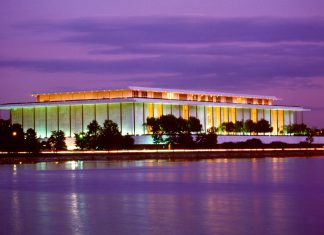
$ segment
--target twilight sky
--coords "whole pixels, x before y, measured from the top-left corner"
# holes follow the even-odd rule
[[[281,98],[280,104],[299,105],[313,109],[304,116],[308,125],[324,128],[324,0],[244,0],[93,0],[89,1],[71,0],[13,0],[0,3],[0,103],[31,101],[30,93],[40,92],[117,88],[132,85],[203,90],[212,90],[277,96]]]

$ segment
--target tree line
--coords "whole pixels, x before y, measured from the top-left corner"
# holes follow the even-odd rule
[[[129,135],[123,136],[119,130],[118,125],[114,122],[110,120],[106,120],[101,127],[95,119],[87,127],[87,131],[78,133],[75,134],[75,142],[76,146],[81,150],[101,150],[124,149],[130,149],[134,147],[134,139]]]
[[[30,128],[25,132],[20,124],[11,124],[9,120],[0,120],[0,151],[8,152],[10,153],[15,152],[19,152],[38,153],[44,149],[50,149],[55,151],[60,150],[66,150],[65,136],[63,131],[53,131],[51,135],[47,141],[40,142],[40,138],[37,138],[37,134],[34,129]]]
[[[258,135],[260,134],[271,133],[273,130],[268,120],[262,119],[254,123],[252,120],[240,121],[236,121],[235,123],[231,122],[225,122],[220,125],[217,129],[217,132],[220,133],[226,132],[230,134],[244,133],[250,133],[248,134],[254,133]],[[324,129],[311,128],[309,127],[305,124],[296,124],[298,123],[290,125],[284,126],[283,130],[281,130],[281,134],[298,135],[303,135],[307,136],[311,134],[313,135],[322,136],[324,135]]]
[[[172,115],[163,115],[159,118],[149,117],[144,125],[152,135],[154,144],[163,144],[176,147],[193,148],[212,148],[216,146],[217,142],[217,133],[226,132],[230,134],[245,133],[256,133],[256,134],[273,132],[269,122],[263,119],[255,123],[252,120],[222,123],[219,128],[211,127],[206,134],[202,132],[202,126],[199,119],[190,116],[187,120],[180,117],[178,118]],[[0,151],[11,152],[25,151],[32,153],[37,153],[43,150],[59,151],[68,149],[65,142],[66,138],[63,130],[52,131],[51,136],[45,141],[40,142],[34,129],[29,129],[25,132],[20,124],[11,124],[9,120],[0,120]],[[93,120],[87,127],[86,132],[75,133],[75,141],[76,147],[82,150],[100,150],[123,149],[130,149],[134,147],[134,140],[130,135],[122,136],[117,124],[110,120],[106,120],[101,127],[97,121]],[[294,124],[285,127],[284,131],[288,134],[299,135],[306,135],[308,139],[307,141],[312,142],[313,136],[324,136],[324,129],[309,128],[304,124]]]
[[[37,138],[37,134],[34,129],[30,128],[25,132],[20,124],[11,124],[9,120],[0,120],[0,151],[12,153],[15,152],[27,152],[36,154],[43,150],[59,151],[67,149],[66,142],[66,137],[64,131],[60,130],[51,132],[51,136],[45,141],[41,141],[41,139]],[[100,126],[97,121],[93,120],[87,127],[87,132],[75,133],[76,148],[77,147],[82,150],[100,150],[123,149],[129,149],[134,147],[134,140],[130,135],[122,136],[117,124],[110,120],[105,120],[103,127]]]
[[[217,144],[217,134],[213,128],[208,131],[208,133],[201,133],[202,125],[200,124],[200,120],[194,117],[189,117],[188,120],[181,117],[178,118],[172,115],[163,115],[157,118],[153,117],[147,118],[147,121],[144,125],[152,135],[154,145],[155,144],[164,144],[170,146],[189,148],[201,147],[202,148],[214,148]],[[193,138],[193,134],[196,134],[196,138]]]
[[[263,133],[263,134],[272,132],[273,130],[268,120],[262,119],[257,122],[253,122],[252,120],[240,121],[236,121],[235,123],[231,122],[226,122],[222,123],[218,129],[218,132],[223,133],[221,132],[226,132],[230,134],[245,133],[254,133],[258,134]]]

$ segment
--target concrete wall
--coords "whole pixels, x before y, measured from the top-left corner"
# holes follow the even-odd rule
[[[268,144],[272,142],[277,141],[283,142],[291,144],[296,144],[306,140],[306,136],[229,136],[221,135],[223,136],[218,136],[218,143],[231,142],[243,142],[247,140],[255,138],[259,139],[264,143]],[[144,135],[142,136],[134,136],[135,144],[153,144],[152,136],[148,135]],[[314,137],[314,144],[324,144],[324,137]]]

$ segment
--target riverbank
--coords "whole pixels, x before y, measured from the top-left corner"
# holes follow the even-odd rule
[[[25,153],[16,153],[14,154],[0,153],[0,164],[21,164],[26,163],[49,162],[75,161],[79,160],[82,161],[115,160],[144,160],[149,159],[188,160],[212,159],[223,158],[254,158],[277,157],[313,157],[324,156],[324,148],[304,148],[276,149],[271,149],[192,149],[194,150],[186,149],[167,150],[163,149],[153,150],[132,150],[110,151],[63,151],[55,153],[53,152],[43,152],[35,156]]]

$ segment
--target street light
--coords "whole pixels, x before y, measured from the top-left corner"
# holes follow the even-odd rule
[[[14,136],[18,135],[16,134],[18,133],[14,131],[12,134]]]

